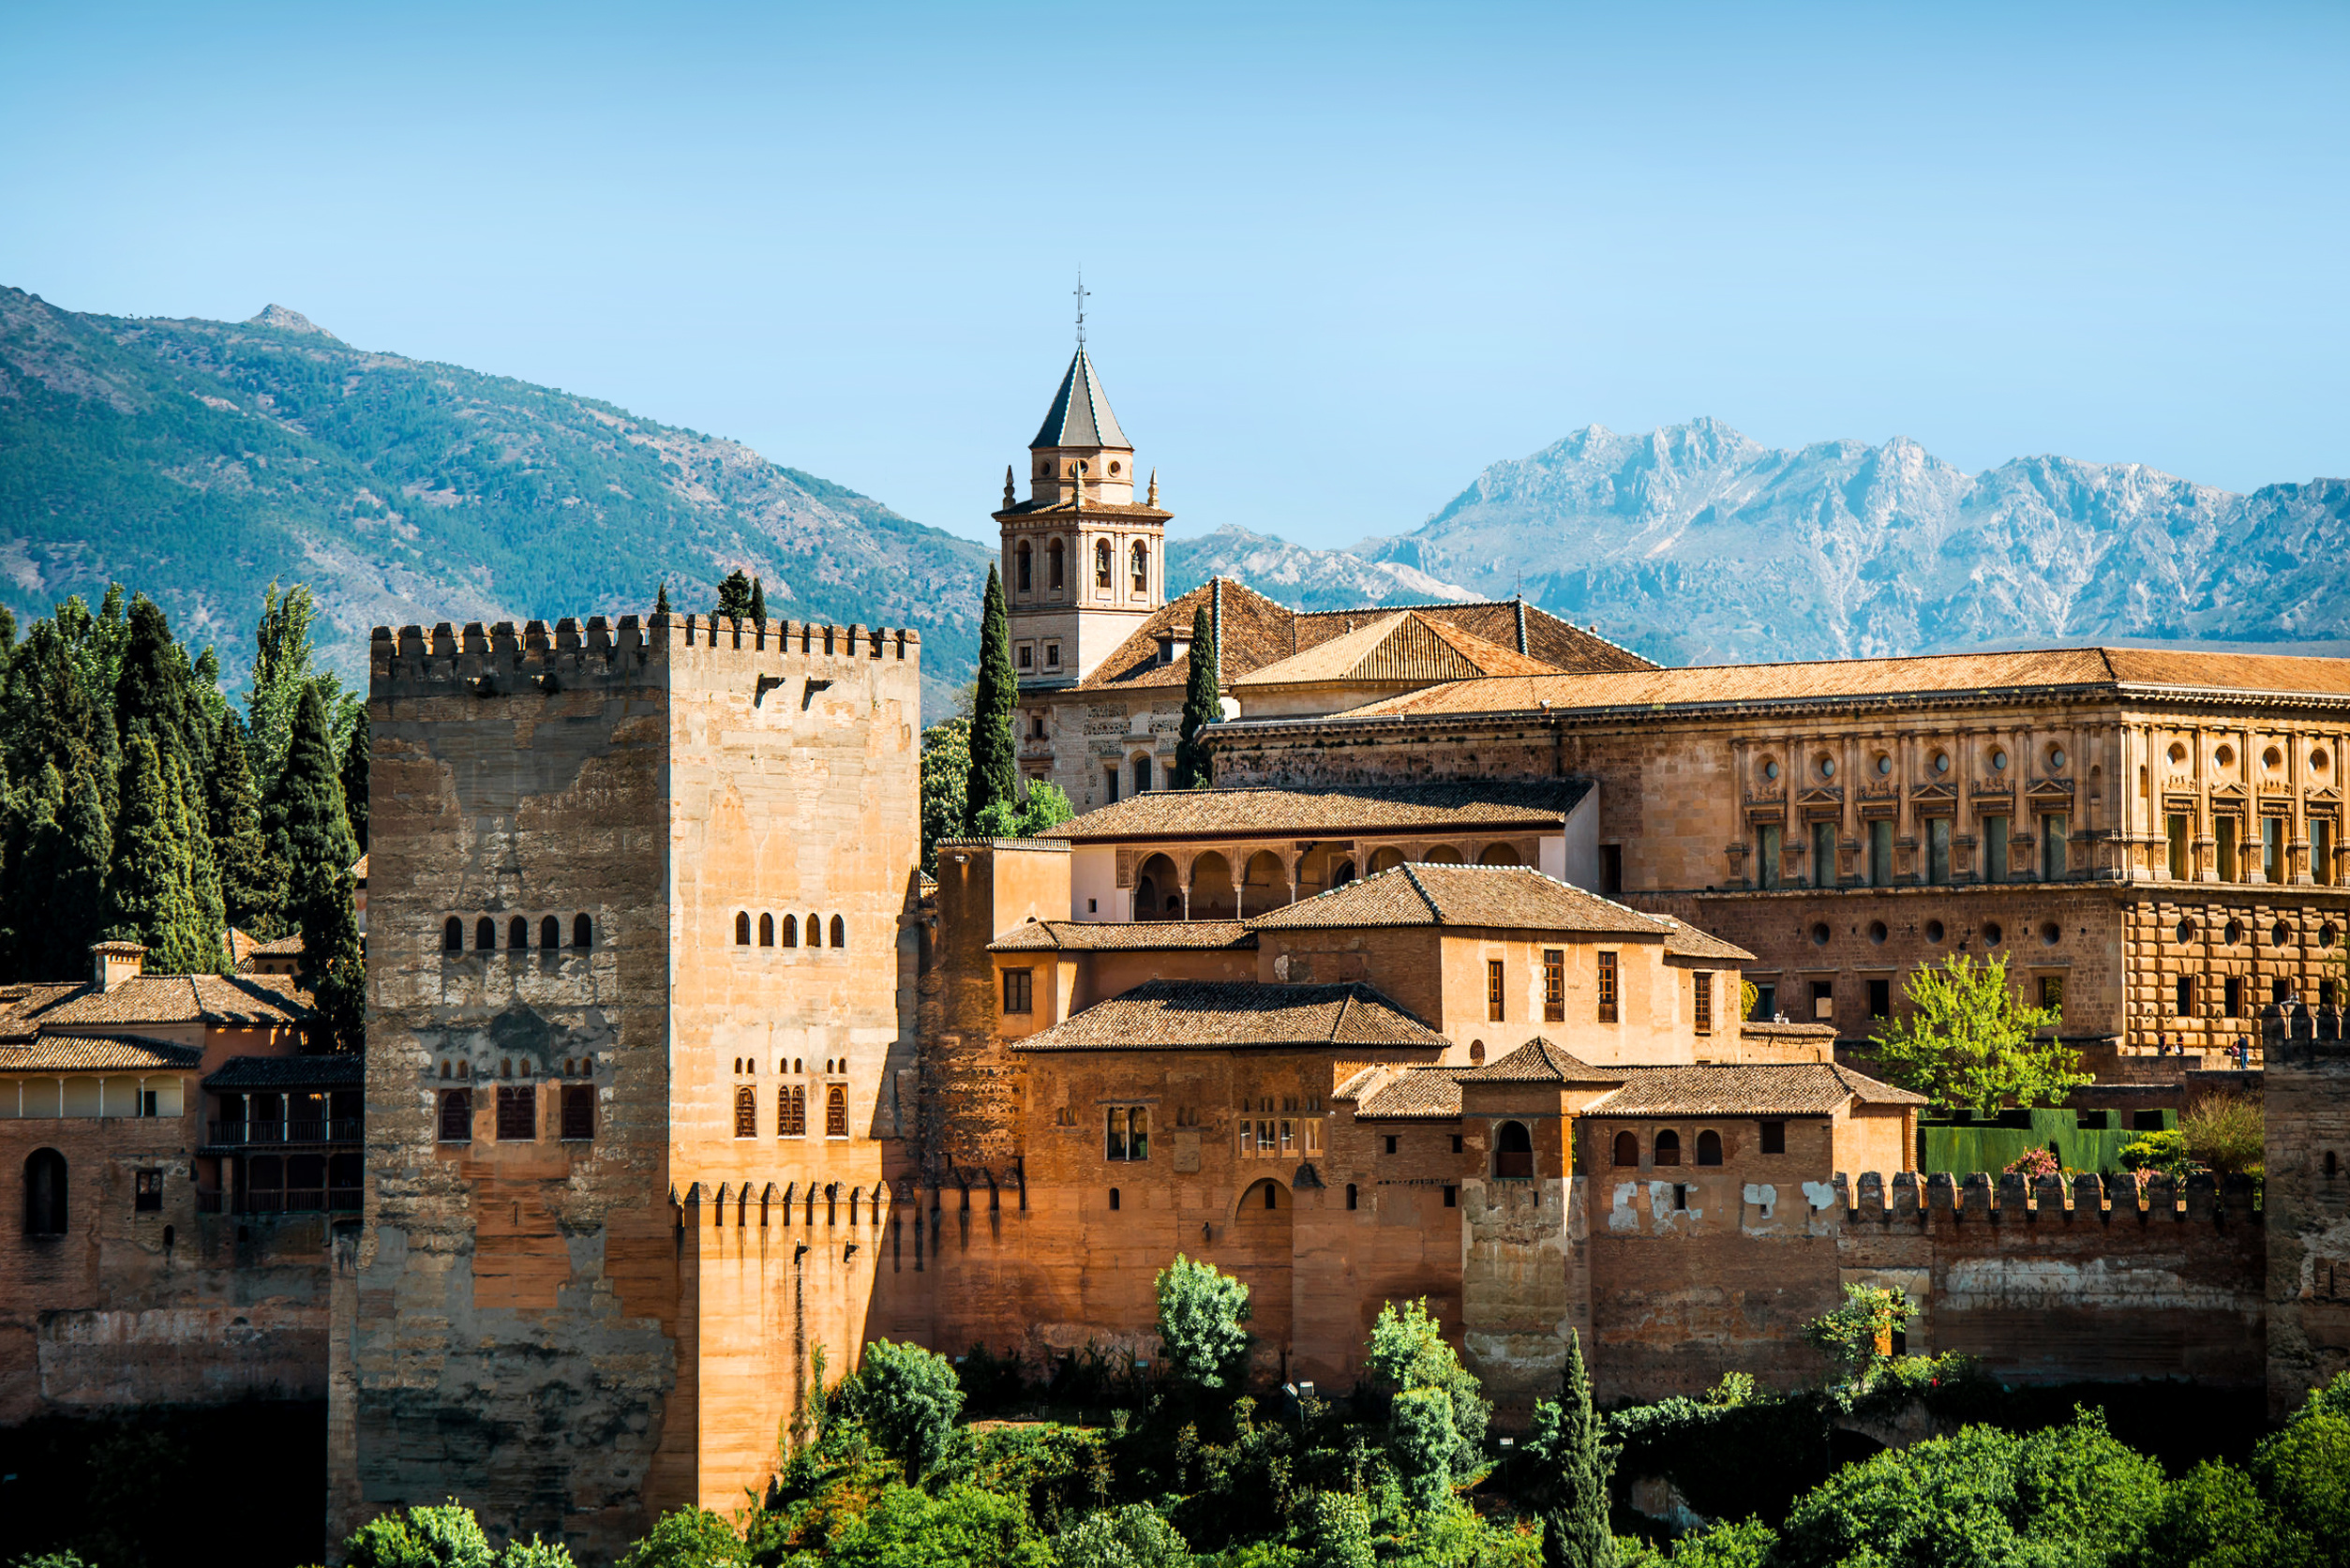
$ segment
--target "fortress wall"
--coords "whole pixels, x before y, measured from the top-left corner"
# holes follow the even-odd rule
[[[2263,1095],[2266,1132],[2265,1217],[2269,1236],[2266,1283],[2268,1407],[2273,1419],[2288,1415],[2308,1392],[2350,1367],[2350,1054],[2339,1043],[2305,1040],[2273,1049],[2267,1061]]]

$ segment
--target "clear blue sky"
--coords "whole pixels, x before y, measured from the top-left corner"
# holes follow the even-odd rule
[[[1173,6],[113,6],[12,7],[0,72],[0,280],[85,311],[241,319],[275,300],[359,344],[546,382],[751,444],[927,521],[978,536],[1070,353],[1072,274],[1085,265],[1093,348],[1119,415],[1188,532],[1231,522],[1325,545],[1412,528],[1495,459],[1524,455],[1588,423],[1631,431],[1709,412],[1772,444],[1907,435],[1969,471],[2031,452],[2139,462],[2229,488],[2350,472],[2350,7]]]

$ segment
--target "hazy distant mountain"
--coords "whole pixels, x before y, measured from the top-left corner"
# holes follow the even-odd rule
[[[1586,428],[1525,459],[1496,463],[1417,530],[1355,547],[1364,560],[1411,567],[1490,598],[1508,595],[1521,572],[1529,599],[1668,664],[1887,654],[1984,645],[2129,637],[2262,643],[2350,636],[2350,605],[2340,562],[2350,541],[2350,481],[2320,480],[2236,495],[2133,465],[2027,457],[1970,477],[1900,438],[1879,447],[1840,441],[1788,451],[1766,448],[1712,419],[1638,435]]]
[[[980,590],[992,551],[902,517],[873,500],[769,461],[741,444],[647,421],[609,404],[501,377],[352,348],[291,309],[273,305],[247,323],[111,318],[65,312],[20,291],[0,288],[0,597],[22,618],[77,591],[95,599],[112,580],[157,598],[186,638],[217,641],[232,681],[241,681],[263,588],[272,577],[309,582],[324,605],[323,651],[348,677],[363,679],[369,626],[648,612],[666,574],[677,610],[709,611],[719,578],[737,566],[761,575],[775,616],[919,627],[925,639],[926,706],[936,714],[974,665]]]
[[[1396,561],[1366,560],[1349,552],[1315,550],[1229,525],[1202,537],[1167,542],[1167,591],[1171,598],[1219,575],[1241,580],[1274,600],[1308,611],[1374,605],[1473,601],[1482,596]]]

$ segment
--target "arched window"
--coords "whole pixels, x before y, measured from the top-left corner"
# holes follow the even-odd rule
[[[444,921],[442,945],[445,950],[454,951],[462,950],[464,944],[462,920],[452,915]]]
[[[1113,558],[1111,545],[1107,540],[1097,541],[1095,551],[1095,572],[1098,590],[1108,590],[1112,586]]]
[[[736,1087],[734,1112],[734,1134],[739,1140],[756,1137],[756,1090],[748,1084]]]
[[[1372,852],[1369,864],[1369,874],[1375,875],[1403,864],[1403,856],[1400,850],[1391,846],[1384,846]]]
[[[1137,595],[1145,595],[1148,591],[1149,584],[1148,547],[1138,540],[1130,548],[1130,569],[1131,591]]]
[[[575,948],[587,949],[592,946],[592,925],[590,916],[584,912],[576,915],[573,924],[572,945]]]
[[[1459,865],[1463,863],[1463,858],[1458,847],[1450,844],[1437,844],[1429,848],[1422,858],[1425,863],[1440,865]]]
[[[811,948],[820,948],[822,944],[821,933],[822,927],[820,915],[813,912],[808,918],[806,930],[807,945]]]
[[[1279,1187],[1271,1182],[1261,1183],[1264,1193],[1263,1207],[1268,1211],[1278,1209]]]
[[[845,1137],[848,1136],[846,1089],[845,1085],[835,1084],[828,1087],[826,1106],[826,1137]]]
[[[751,936],[750,918],[747,912],[739,912],[735,918],[735,945],[746,946],[750,944]]]
[[[1151,790],[1153,780],[1153,760],[1147,756],[1136,756],[1132,764],[1133,785],[1135,793],[1140,794]]]
[[[1354,862],[1350,859],[1337,861],[1330,874],[1329,887],[1334,889],[1346,885],[1355,879],[1356,872]]]
[[[529,941],[528,920],[523,917],[516,916],[509,921],[507,945],[510,949],[518,950],[527,949]]]
[[[1016,546],[1015,557],[1016,591],[1025,594],[1032,590],[1032,552],[1028,542],[1023,541]]]
[[[1523,1124],[1513,1120],[1502,1124],[1496,1134],[1495,1175],[1504,1178],[1534,1176],[1534,1157],[1529,1130]]]
[[[1346,1185],[1345,1205],[1347,1210],[1354,1211],[1358,1208],[1358,1189],[1356,1184],[1350,1183]]]
[[[1723,1149],[1720,1135],[1715,1131],[1708,1129],[1699,1132],[1697,1148],[1697,1164],[1700,1166],[1720,1166],[1723,1162]]]
[[[543,918],[540,923],[540,947],[544,949],[556,949],[561,946],[560,922],[556,917],[549,915]]]
[[[1112,1187],[1109,1190],[1109,1208],[1113,1211],[1119,1211],[1121,1200],[1119,1189]]]
[[[1654,1140],[1654,1163],[1657,1166],[1678,1165],[1680,1161],[1680,1142],[1676,1132],[1669,1129],[1658,1132]]]
[[[1046,547],[1046,583],[1049,590],[1057,591],[1064,588],[1064,545],[1058,538],[1049,542]]]
[[[475,947],[477,950],[492,950],[496,946],[496,930],[494,921],[486,916],[477,920],[475,930]]]
[[[770,948],[775,946],[775,927],[772,914],[763,912],[758,918],[758,946]]]
[[[1498,843],[1486,845],[1480,853],[1478,861],[1479,865],[1498,867],[1515,867],[1522,863],[1517,851],[1510,844]]]
[[[67,1229],[67,1167],[64,1155],[53,1149],[44,1148],[34,1151],[27,1158],[24,1169],[25,1195],[24,1228],[27,1234],[40,1236],[62,1235]]]
[[[1637,1137],[1633,1132],[1627,1130],[1619,1133],[1614,1140],[1612,1162],[1616,1167],[1630,1168],[1637,1167],[1639,1163],[1639,1149]]]
[[[845,948],[846,944],[846,930],[844,918],[837,914],[831,920],[830,945],[835,948]]]
[[[798,921],[794,916],[787,914],[783,917],[781,928],[781,946],[785,948],[796,948],[799,944]]]

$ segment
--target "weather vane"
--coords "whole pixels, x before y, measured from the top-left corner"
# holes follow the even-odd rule
[[[1077,286],[1073,292],[1077,301],[1076,330],[1078,344],[1082,347],[1085,342],[1085,315],[1084,303],[1090,293],[1084,288],[1081,266],[1078,273]]]

